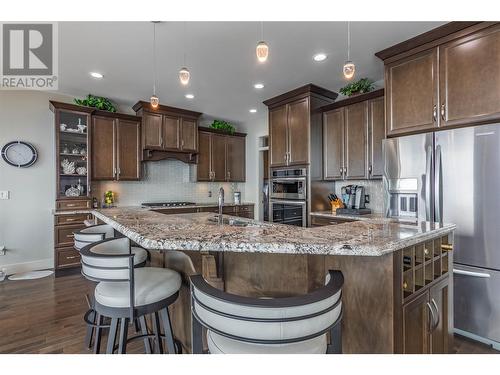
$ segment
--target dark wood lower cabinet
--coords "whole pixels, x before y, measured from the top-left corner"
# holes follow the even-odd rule
[[[223,214],[247,218],[254,219],[254,204],[247,204],[245,205],[227,205],[223,207]],[[153,211],[168,215],[173,214],[190,213],[207,212],[218,213],[218,207],[215,203],[213,206],[193,207],[172,208],[168,209],[158,209]]]
[[[425,292],[418,297],[403,306],[403,353],[408,354],[422,354],[430,352],[429,337],[429,311],[428,309],[429,293]]]

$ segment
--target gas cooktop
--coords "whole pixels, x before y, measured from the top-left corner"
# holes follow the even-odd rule
[[[143,208],[144,207],[177,207],[190,206],[195,205],[195,203],[189,202],[148,202],[146,203],[142,203]]]

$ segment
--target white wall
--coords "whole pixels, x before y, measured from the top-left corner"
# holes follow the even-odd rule
[[[0,245],[5,245],[7,249],[6,256],[0,256],[0,268],[7,268],[8,273],[37,269],[53,267],[53,218],[51,212],[54,206],[55,191],[54,126],[52,113],[49,109],[49,100],[72,101],[71,97],[56,95],[45,92],[11,91],[0,91],[0,148],[9,141],[22,140],[32,143],[37,149],[39,154],[38,162],[28,169],[11,167],[0,159],[0,190],[10,190],[10,200],[0,200]]]

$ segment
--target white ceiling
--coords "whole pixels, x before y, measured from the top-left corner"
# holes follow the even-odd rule
[[[162,104],[197,110],[210,117],[216,117],[240,123],[249,121],[265,112],[264,100],[305,84],[312,83],[336,91],[345,84],[341,70],[346,57],[347,22],[264,22],[264,38],[271,49],[267,63],[258,63],[255,54],[255,45],[261,39],[260,22],[166,22],[157,24],[157,61],[158,77],[157,94]],[[139,99],[148,100],[152,93],[153,78],[152,47],[153,24],[148,22],[60,22],[59,27],[59,91],[76,96],[83,96],[89,93],[108,97],[123,108],[133,105]],[[351,59],[356,65],[356,78],[367,77],[376,81],[383,78],[383,64],[373,53],[443,24],[443,22],[352,22],[351,27]],[[186,54],[186,64],[191,73],[191,81],[188,87],[181,86],[177,74],[183,63],[184,50]],[[314,62],[311,57],[318,52],[326,52],[329,58],[321,63]],[[88,75],[92,70],[104,74],[104,80],[95,80]],[[255,82],[265,83],[265,89],[257,90],[252,87]],[[190,101],[183,96],[188,92],[196,97]],[[260,113],[250,114],[249,108],[256,108]]]

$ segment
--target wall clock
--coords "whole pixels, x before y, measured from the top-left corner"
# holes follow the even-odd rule
[[[13,141],[8,143],[3,146],[1,151],[2,157],[8,164],[13,166],[18,167],[26,168],[32,166],[36,162],[38,155],[37,151],[33,145],[29,143],[21,141]]]

